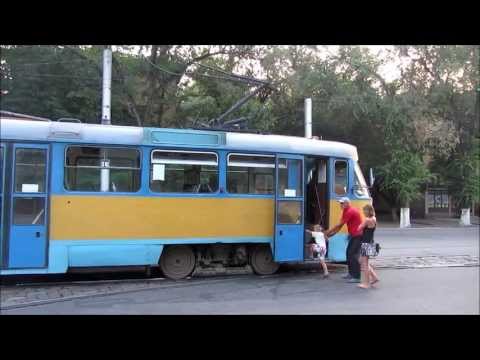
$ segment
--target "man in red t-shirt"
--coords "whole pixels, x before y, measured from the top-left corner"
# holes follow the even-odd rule
[[[348,229],[349,239],[348,245],[346,251],[346,255],[348,267],[348,274],[342,278],[349,280],[349,282],[360,282],[360,265],[358,259],[361,245],[362,231],[358,231],[358,227],[362,222],[361,216],[359,210],[351,206],[349,198],[344,197],[339,200],[341,208],[342,206],[343,211],[340,223],[325,232],[326,237],[334,236],[346,223]]]

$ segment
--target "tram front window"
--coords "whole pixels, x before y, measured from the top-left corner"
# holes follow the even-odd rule
[[[369,195],[368,188],[362,172],[358,163],[355,163],[355,181],[354,190],[356,195],[362,197],[368,197]]]

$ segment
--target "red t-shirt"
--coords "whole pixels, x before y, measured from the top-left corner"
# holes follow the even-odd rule
[[[341,222],[347,224],[348,232],[352,237],[358,236],[362,235],[363,231],[357,231],[357,230],[359,226],[362,222],[361,216],[359,210],[351,206],[349,206],[349,207],[343,210],[342,218]]]

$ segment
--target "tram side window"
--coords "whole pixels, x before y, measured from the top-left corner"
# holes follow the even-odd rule
[[[4,171],[3,173],[3,161],[4,163],[3,156],[4,156],[3,147],[0,147],[0,200],[3,193]],[[1,227],[1,222],[0,225]],[[0,208],[1,210],[1,206]],[[0,214],[1,216],[1,212]]]
[[[3,165],[3,147],[0,147],[0,200],[3,193],[3,184],[4,180]],[[1,206],[0,208],[1,210]],[[0,225],[1,227],[1,223]]]
[[[262,155],[229,154],[228,158],[227,179],[227,189],[229,193],[238,194],[273,194],[274,182],[275,160],[274,156]]]
[[[66,150],[65,169],[65,189],[73,191],[85,191],[124,192],[137,192],[140,188],[140,152],[136,149],[95,147],[87,146],[71,146]]]
[[[218,158],[216,153],[199,152],[177,151],[153,150],[151,159],[150,182],[150,187],[153,192],[166,193],[212,193],[218,191]]]
[[[2,230],[2,223],[3,225],[2,218],[2,212],[3,206],[2,208],[3,200],[3,185],[4,181],[3,162],[4,162],[3,157],[4,156],[3,147],[0,147],[0,236],[1,238]],[[0,260],[0,265],[1,263],[1,258]]]
[[[348,169],[347,162],[345,161],[336,161],[335,164],[335,191],[336,195],[340,195],[341,196],[346,194],[347,193],[348,183],[347,178],[348,180]]]

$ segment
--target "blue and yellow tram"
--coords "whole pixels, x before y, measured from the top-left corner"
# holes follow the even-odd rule
[[[1,275],[62,273],[79,268],[130,266],[159,266],[166,276],[177,279],[189,276],[197,266],[243,266],[249,263],[257,274],[274,274],[281,262],[300,262],[309,261],[304,242],[305,227],[310,223],[321,223],[325,228],[339,221],[341,209],[335,200],[347,195],[357,208],[372,201],[359,166],[356,147],[343,143],[296,137],[225,132],[133,127],[23,120],[3,117],[1,123],[0,171],[1,235]],[[344,228],[330,240],[327,258],[332,261],[345,262],[346,232]]]

